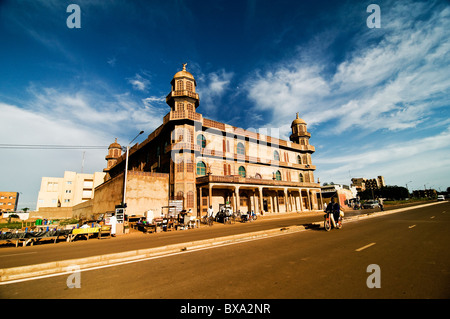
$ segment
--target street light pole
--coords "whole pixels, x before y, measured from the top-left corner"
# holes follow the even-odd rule
[[[125,209],[126,201],[126,192],[127,176],[128,166],[129,148],[130,144],[140,135],[144,133],[144,131],[140,131],[138,135],[127,145],[126,150],[126,159],[124,177],[124,181],[123,200],[122,205]]]

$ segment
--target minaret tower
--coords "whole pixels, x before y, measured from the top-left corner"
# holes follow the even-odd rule
[[[166,98],[166,103],[171,107],[171,111],[175,112],[184,110],[192,112],[196,112],[196,109],[199,105],[199,96],[196,92],[196,86],[197,84],[193,76],[190,72],[186,71],[187,64],[185,62],[183,65],[183,69],[175,74],[171,82],[171,91]]]
[[[290,139],[291,141],[297,144],[305,145],[309,145],[309,139],[311,135],[307,130],[307,125],[305,121],[299,117],[298,112],[296,115],[296,119],[292,122],[291,126],[292,132]]]
[[[107,161],[107,166],[103,171],[107,173],[113,165],[115,165],[119,157],[121,156],[122,152],[121,145],[117,143],[117,138],[115,138],[115,142],[112,143],[108,148],[108,154],[105,158]]]

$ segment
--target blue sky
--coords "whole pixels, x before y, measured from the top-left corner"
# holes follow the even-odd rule
[[[281,138],[288,139],[291,122],[297,112],[307,123],[312,136],[310,142],[317,148],[311,159],[317,167],[315,177],[321,181],[349,184],[351,177],[373,178],[383,174],[388,185],[408,186],[410,190],[428,188],[445,190],[450,184],[450,7],[447,1],[266,1],[262,0],[220,1],[89,1],[1,1],[0,6],[0,144],[77,145],[109,145],[117,137],[120,144],[126,144],[142,129],[146,136],[160,125],[169,108],[164,102],[173,76],[186,61],[188,70],[196,77],[201,101],[198,110],[205,117],[243,128],[278,130]],[[65,150],[17,149],[0,148],[0,191],[21,191],[19,207],[35,207],[42,176],[62,177],[65,170],[81,171],[84,151],[84,172],[102,171],[105,165],[106,150],[79,149]],[[72,2],[81,8],[81,29],[67,28],[67,8]],[[380,7],[381,28],[368,28],[366,21],[370,14],[365,10],[372,2]]]

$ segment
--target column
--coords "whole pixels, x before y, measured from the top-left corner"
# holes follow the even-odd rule
[[[262,214],[263,210],[263,196],[262,187],[257,188],[259,189],[259,213]]]
[[[212,207],[212,197],[211,199],[212,193],[212,186],[209,182],[208,187],[208,209],[211,205]]]
[[[287,188],[284,188],[283,190],[285,206],[285,212],[287,213],[289,210],[288,195]]]
[[[321,189],[319,189],[320,196],[320,200],[321,208],[319,209],[323,210],[324,209],[323,206],[323,201]]]
[[[299,193],[300,205],[301,211],[304,211],[303,204],[302,196],[301,191],[302,193],[301,187]]]
[[[240,210],[240,203],[239,190],[239,186],[235,186],[235,193],[236,197],[235,195],[236,201],[236,211]]]
[[[202,204],[203,204],[202,197],[202,187],[199,187],[199,198],[200,204],[199,202],[200,212],[197,213],[197,216],[201,218],[201,217],[203,213],[203,209]]]
[[[311,210],[312,206],[311,208],[311,204],[310,191],[311,190],[307,189],[307,195],[308,203],[307,201],[308,206],[307,204],[309,210]]]

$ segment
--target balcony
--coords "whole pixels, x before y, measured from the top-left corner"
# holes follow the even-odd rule
[[[295,187],[299,188],[306,187],[310,187],[319,188],[321,184],[310,182],[302,182],[282,181],[270,179],[246,178],[242,177],[238,175],[228,176],[206,175],[207,176],[196,177],[196,185],[203,184],[215,183],[232,184],[236,184],[258,186],[267,186],[290,187]]]
[[[185,90],[180,90],[176,91],[172,91],[168,94],[166,98],[166,102],[167,102],[174,97],[179,97],[184,96],[189,97],[194,99],[199,100],[199,95],[196,93],[191,91]]]
[[[191,111],[183,110],[179,110],[181,111],[171,111],[163,117],[163,124],[165,124],[168,122],[172,120],[184,119],[188,119],[201,122],[202,120],[202,114]]]

